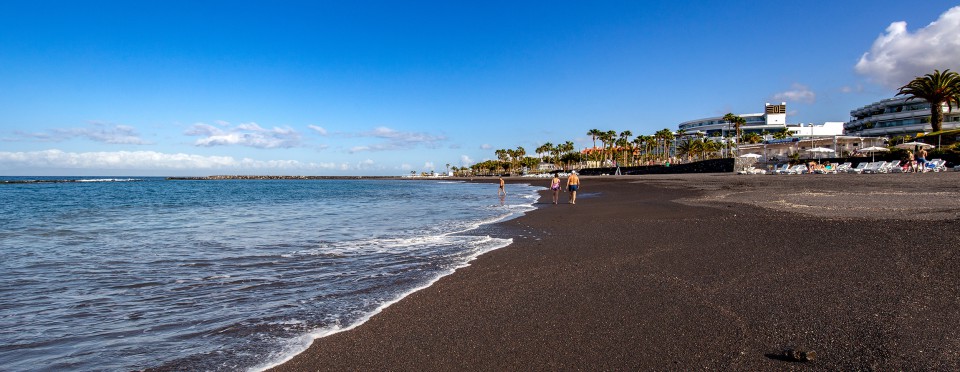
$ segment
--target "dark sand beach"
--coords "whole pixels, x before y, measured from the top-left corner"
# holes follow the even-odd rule
[[[577,205],[552,205],[545,190],[534,212],[487,228],[482,233],[514,238],[514,244],[481,256],[469,266],[396,303],[357,328],[316,340],[309,350],[275,369],[282,371],[335,370],[689,370],[693,369],[756,370],[814,369],[819,370],[960,370],[960,200],[960,172],[934,174],[743,176],[728,174],[584,178]],[[797,362],[780,355],[787,349],[817,352],[813,361]],[[511,179],[546,186],[550,179]],[[496,186],[491,185],[491,198],[496,198]]]

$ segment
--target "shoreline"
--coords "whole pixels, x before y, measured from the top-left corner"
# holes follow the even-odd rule
[[[807,364],[826,369],[876,368],[957,369],[960,332],[941,325],[960,323],[960,295],[955,287],[960,271],[947,263],[956,257],[958,213],[952,204],[936,205],[938,200],[960,196],[955,173],[874,178],[884,175],[748,176],[727,175],[586,177],[578,205],[553,205],[544,190],[535,210],[487,228],[493,236],[514,238],[512,245],[482,254],[467,266],[388,307],[355,329],[316,339],[308,350],[272,370],[404,369],[659,369],[670,368],[783,369],[795,364],[780,357],[783,350],[794,348],[816,350],[819,358]],[[924,219],[923,242],[934,246],[917,247],[913,239],[888,227],[914,223],[916,216],[934,213],[934,218]],[[863,215],[869,209],[851,187],[868,187],[879,216]],[[887,203],[904,199],[904,193],[927,195],[890,213]],[[509,178],[510,183],[546,184],[550,179]],[[772,203],[790,189],[789,203]],[[822,208],[826,197],[836,208]]]

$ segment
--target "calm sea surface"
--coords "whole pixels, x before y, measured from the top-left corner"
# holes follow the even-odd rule
[[[88,178],[88,182],[0,184],[0,370],[125,370],[151,368],[186,370],[259,370],[304,349],[313,338],[360,323],[382,307],[456,269],[481,253],[507,245],[509,241],[469,233],[477,226],[510,217],[531,209],[539,188],[510,184],[506,199],[497,198],[495,185],[434,181],[341,180],[269,181],[169,181],[158,178]],[[3,177],[0,180],[45,179],[34,177]]]

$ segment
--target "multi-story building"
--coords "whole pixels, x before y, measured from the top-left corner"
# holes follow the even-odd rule
[[[760,133],[764,131],[773,132],[779,131],[786,126],[786,103],[783,102],[779,105],[772,105],[766,102],[764,113],[738,114],[746,121],[741,127],[741,133],[755,132]],[[733,124],[723,119],[723,117],[712,117],[688,121],[679,124],[679,129],[689,133],[701,132],[710,137],[725,137],[728,133],[732,136],[735,130]]]
[[[794,136],[810,137],[815,136],[837,136],[843,134],[843,122],[827,122],[823,124],[786,124],[786,103],[782,101],[779,105],[765,104],[764,113],[738,114],[746,120],[740,129],[742,134],[751,133],[756,133],[760,134],[764,132],[773,133],[786,129]],[[729,135],[734,135],[735,129],[734,125],[720,117],[713,117],[682,122],[678,128],[688,133],[702,132],[708,137],[725,137]]]
[[[845,130],[848,135],[863,136],[891,136],[905,135],[916,136],[917,134],[931,131],[930,118],[930,105],[927,101],[920,99],[909,99],[905,97],[885,99],[850,111],[851,120],[844,125]],[[951,111],[946,105],[942,105],[943,121],[942,126],[944,130],[960,128],[960,107],[954,106]]]

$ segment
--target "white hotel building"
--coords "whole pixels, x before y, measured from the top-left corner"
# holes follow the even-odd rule
[[[915,136],[920,133],[930,132],[932,129],[929,123],[930,115],[930,105],[927,101],[920,99],[907,100],[907,97],[896,97],[882,100],[850,111],[850,121],[844,125],[846,132],[851,135],[860,136],[885,136],[889,137],[903,135]],[[942,130],[960,129],[960,107],[954,107],[950,111],[946,105],[942,106],[943,117]]]
[[[843,122],[827,122],[823,124],[786,124],[786,102],[781,102],[778,106],[766,102],[764,113],[738,114],[745,119],[745,124],[741,126],[741,133],[774,133],[786,128],[792,132],[793,136],[800,137],[821,137],[843,135]],[[709,137],[722,137],[735,135],[735,128],[732,123],[726,121],[721,117],[706,118],[688,121],[679,124],[679,129],[689,134],[700,132]]]

